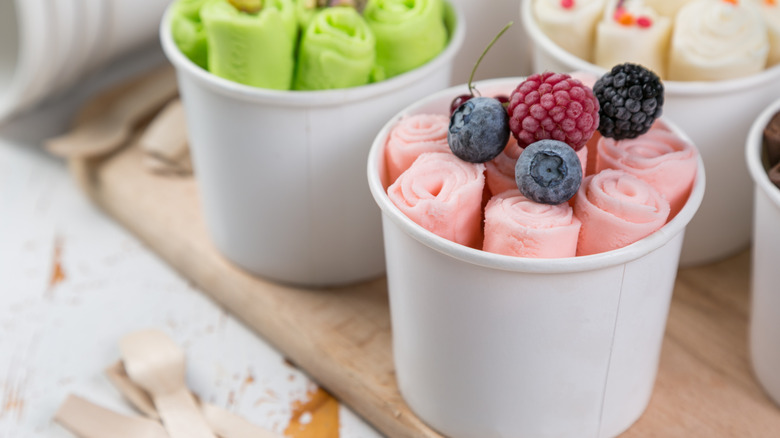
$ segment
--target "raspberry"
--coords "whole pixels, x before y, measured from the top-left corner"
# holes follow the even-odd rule
[[[576,151],[582,148],[592,136],[599,124],[599,104],[592,91],[579,81],[565,74],[547,72],[530,76],[515,89],[511,95],[507,110],[510,116],[510,128],[520,147],[524,148],[537,141],[545,139],[553,139],[566,143]]]
[[[612,138],[617,140],[635,138],[648,131],[655,120],[661,115],[664,98],[664,86],[656,74],[642,66],[634,64],[627,63],[614,66],[612,70],[601,77],[594,85],[593,90],[600,104],[600,122],[599,131],[603,136]]]

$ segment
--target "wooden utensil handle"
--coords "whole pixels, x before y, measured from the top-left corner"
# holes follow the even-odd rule
[[[154,398],[155,405],[165,427],[171,438],[216,438],[211,429],[204,419],[194,399],[187,389],[183,389],[170,393],[158,395]]]

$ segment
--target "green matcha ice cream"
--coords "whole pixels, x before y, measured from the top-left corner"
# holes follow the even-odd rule
[[[296,75],[293,89],[299,90],[318,90],[353,87],[369,83],[375,60],[375,40],[373,34],[364,20],[356,10],[350,7],[335,7],[324,9],[316,14],[302,36],[299,51]]]
[[[421,66],[438,55],[447,44],[448,36],[444,21],[444,6],[442,0],[369,0],[363,15],[376,37],[377,66],[384,71],[384,75],[389,78]]]
[[[317,12],[329,7],[352,7],[358,10],[361,14],[367,1],[368,0],[295,0],[296,6],[296,11],[301,29],[305,30],[311,22]]]
[[[241,12],[226,0],[208,0],[201,10],[201,18],[205,26],[208,42],[208,70],[217,76],[243,84],[270,89],[287,90],[291,88],[294,71],[298,26],[293,0],[265,0],[260,11],[256,13]]]
[[[172,6],[171,29],[173,39],[180,51],[193,62],[202,68],[207,69],[208,61],[207,41],[206,34],[200,15],[201,8],[207,0],[179,0]]]

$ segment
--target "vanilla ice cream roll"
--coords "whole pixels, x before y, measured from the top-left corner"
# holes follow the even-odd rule
[[[596,24],[602,16],[606,0],[533,0],[533,12],[540,29],[552,40],[563,49],[580,58],[589,61],[593,61],[593,44]]]
[[[609,0],[603,18],[597,25],[596,32],[594,59],[595,64],[608,69],[618,64],[629,62],[640,64],[653,71],[660,77],[664,78],[666,74],[666,63],[672,27],[672,20],[659,14],[652,8],[646,5],[645,0],[629,0],[625,1]]]
[[[669,64],[668,79],[680,81],[711,81],[738,78],[761,72],[766,66],[769,49],[769,44],[766,25],[757,6],[749,1],[742,1],[735,4],[724,0],[696,0],[684,6],[679,12],[672,37]]]
[[[751,0],[760,8],[762,17],[763,17],[767,28],[769,43],[769,53],[767,61],[767,67],[780,63],[780,4],[775,0]]]
[[[645,0],[645,2],[648,6],[653,8],[656,12],[663,16],[668,17],[674,20],[675,17],[680,8],[693,0]]]

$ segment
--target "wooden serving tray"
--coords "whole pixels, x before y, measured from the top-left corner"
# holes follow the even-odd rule
[[[346,288],[310,290],[278,285],[249,275],[230,264],[212,247],[200,214],[197,186],[192,178],[155,176],[142,167],[142,152],[134,145],[103,159],[71,159],[71,171],[92,199],[180,272],[279,349],[329,391],[389,437],[440,437],[411,412],[397,390],[392,359],[390,319],[384,278]],[[631,437],[780,437],[780,411],[762,391],[751,371],[747,348],[747,325],[749,313],[749,251],[713,265],[680,270],[675,288],[655,391],[645,414],[622,436]]]

